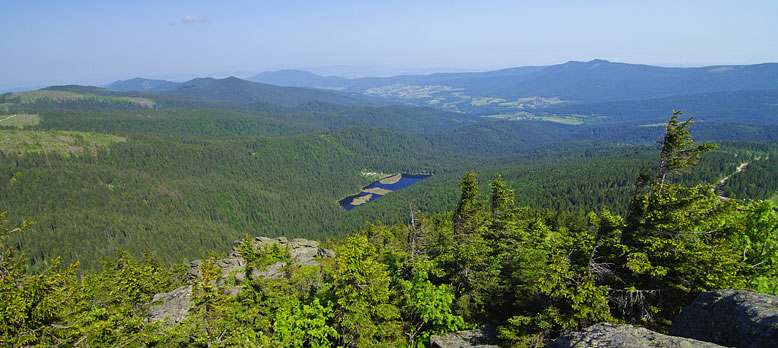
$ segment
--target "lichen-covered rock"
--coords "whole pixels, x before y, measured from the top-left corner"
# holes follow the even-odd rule
[[[288,248],[291,258],[298,264],[304,266],[313,266],[318,265],[321,259],[335,257],[335,253],[328,249],[320,248],[318,242],[299,238],[291,241],[284,237],[275,238],[257,237],[250,241],[252,246],[259,249],[264,249],[275,244]],[[191,286],[176,289],[172,292],[155,295],[149,318],[151,322],[161,320],[170,315],[169,324],[173,324],[185,318],[189,305],[189,298],[191,294]],[[241,290],[241,284],[247,279],[244,271],[246,266],[245,261],[240,255],[239,251],[242,241],[236,241],[228,258],[216,260],[215,265],[219,267],[221,276],[216,282],[216,286],[226,295],[235,295]],[[285,276],[285,262],[278,262],[267,266],[264,270],[253,269],[249,277],[254,278],[278,279]],[[201,276],[200,269],[202,260],[191,261],[187,278],[190,283],[198,280]],[[180,292],[184,288],[188,289],[186,295]]]
[[[253,247],[263,249],[269,247],[273,244],[288,248],[292,258],[296,260],[305,266],[315,265],[316,263],[311,261],[317,258],[335,257],[335,253],[331,250],[319,247],[319,242],[300,238],[294,239],[290,241],[284,237],[273,238],[263,237],[255,237],[251,242]],[[239,257],[239,249],[242,241],[236,241],[233,246],[231,253],[231,257]]]
[[[330,258],[335,257],[334,251],[328,249],[320,248],[318,242],[299,238],[290,241],[284,237],[273,238],[263,237],[257,237],[251,240],[253,248],[264,249],[276,244],[289,249],[290,255],[296,262],[303,266],[315,266],[323,258]],[[242,241],[236,241],[233,246],[228,258],[216,260],[215,265],[221,269],[221,280],[216,284],[220,287],[226,286],[223,281],[233,274],[238,285],[245,280],[245,275],[241,272],[246,265],[239,251]],[[254,270],[251,275],[254,278],[258,277],[271,278],[277,279],[283,277],[282,268],[286,265],[283,261],[268,266],[265,270]],[[190,268],[188,278],[192,280],[200,278],[200,272],[201,260],[195,260],[190,263]]]
[[[434,348],[500,348],[491,344],[495,342],[496,338],[496,333],[494,329],[490,327],[483,327],[477,330],[460,331],[442,335],[433,335],[430,339],[430,345]]]
[[[671,330],[671,334],[679,336],[688,337],[729,346],[753,348],[762,347],[778,347],[778,297],[746,291],[728,290],[720,290],[702,293],[675,318]]]
[[[587,348],[591,347],[604,348],[673,348],[677,347],[682,348],[690,348],[694,347],[707,348],[721,348],[722,346],[712,343],[700,341],[688,338],[677,337],[665,335],[648,330],[644,328],[637,328],[630,325],[619,325],[607,323],[601,323],[587,328],[582,331],[576,332],[562,337],[546,345],[545,348]]]
[[[153,297],[152,304],[150,308],[149,322],[155,322],[167,318],[167,324],[172,325],[183,320],[188,316],[188,312],[192,290],[191,286],[182,286],[170,292],[157,294]]]

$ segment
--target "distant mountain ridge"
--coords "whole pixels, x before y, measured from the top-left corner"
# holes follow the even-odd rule
[[[292,107],[313,103],[311,111],[340,110],[344,107],[402,104],[433,108],[456,113],[505,119],[530,119],[593,124],[605,122],[625,122],[639,124],[660,118],[677,108],[699,116],[697,120],[744,121],[760,124],[776,124],[776,92],[778,88],[778,63],[684,68],[618,63],[598,59],[587,62],[572,61],[558,65],[517,67],[485,72],[445,73],[383,77],[348,78],[333,76],[322,76],[309,72],[289,69],[263,73],[244,80],[233,77],[223,79],[199,78],[183,82],[141,79],[114,82],[109,88],[156,93],[173,98],[193,99],[220,103],[257,104],[248,108],[258,111],[274,109],[260,103]]]
[[[164,90],[166,85],[171,85],[176,83],[165,80],[157,80],[141,78],[134,78],[128,80],[118,81],[102,87],[107,89],[121,91],[151,91]]]
[[[279,136],[360,126],[371,127],[383,127],[414,133],[432,133],[446,131],[482,121],[478,116],[435,109],[389,103],[382,99],[359,95],[351,96],[343,93],[307,88],[284,87],[255,83],[231,77],[223,79],[200,78],[181,83],[175,83],[175,89],[157,92],[117,91],[91,86],[69,85],[48,87],[42,90],[68,92],[70,99],[52,100],[58,109],[73,111],[80,114],[88,110],[115,111],[102,115],[99,124],[104,130],[144,132],[152,131],[162,133],[183,131],[188,135],[217,136],[227,134],[247,136]],[[142,122],[127,123],[123,111],[133,113],[144,106],[132,102],[136,99],[146,101],[154,110],[143,109],[147,119]],[[42,93],[40,103],[50,107],[52,103],[46,93]],[[198,126],[200,122],[207,122],[208,127]],[[48,123],[52,125],[62,119]]]
[[[753,65],[734,65],[691,68],[673,68],[636,64],[618,63],[598,59],[587,62],[572,61],[558,65],[518,67],[486,72],[460,73],[444,73],[425,75],[404,75],[389,77],[373,77],[350,79],[339,77],[323,77],[309,72],[290,70],[267,72],[247,78],[251,81],[272,83],[281,85],[332,88],[361,93],[373,88],[378,88],[397,84],[414,85],[442,85],[463,89],[463,93],[472,96],[484,96],[515,100],[519,98],[536,96],[545,97],[556,97],[577,102],[599,102],[656,98],[679,95],[731,91],[769,89],[778,89],[778,63],[768,63]]]
[[[366,89],[397,84],[433,84],[450,83],[456,81],[483,78],[492,78],[520,76],[534,72],[545,67],[528,66],[503,69],[495,71],[458,73],[436,73],[425,75],[399,75],[387,77],[365,77],[352,79],[335,76],[324,77],[307,71],[287,69],[262,73],[246,79],[250,81],[289,86],[325,88],[341,88],[356,91],[362,91]]]
[[[266,83],[281,86],[314,87],[330,87],[343,85],[348,83],[349,79],[343,77],[331,76],[321,76],[310,72],[298,70],[286,69],[276,71],[266,72],[247,78],[248,81]]]
[[[664,122],[666,114],[674,110],[680,110],[689,116],[694,116],[697,121],[734,122],[764,125],[778,125],[778,89],[764,89],[760,90],[751,90],[716,92],[673,96],[640,100],[634,100],[603,102],[587,104],[561,104],[548,107],[545,111],[560,114],[581,114],[594,116],[598,115],[607,116],[610,122],[625,122],[639,124]]]
[[[197,78],[180,83],[162,80],[154,80],[139,78],[123,81],[118,81],[104,87],[112,90],[152,92],[173,96],[210,101],[239,103],[262,102],[267,102],[287,106],[294,106],[307,102],[316,101],[350,106],[381,105],[389,104],[383,99],[356,94],[301,87],[288,87],[247,81],[232,76],[223,79],[207,78]]]

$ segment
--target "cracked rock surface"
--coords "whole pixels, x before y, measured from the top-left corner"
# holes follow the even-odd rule
[[[606,323],[601,323],[587,328],[582,331],[571,333],[547,344],[545,348],[587,348],[591,347],[606,348],[670,348],[674,347],[683,348],[690,348],[694,347],[705,348],[721,348],[722,346],[713,343],[701,341],[689,338],[670,336],[651,331],[644,328],[637,328],[630,325],[621,325]]]
[[[675,318],[672,325],[671,334],[678,336],[688,337],[728,346],[753,348],[768,347],[778,347],[778,297],[770,295],[740,290],[719,290],[702,293]]]
[[[257,237],[250,241],[255,249],[262,250],[275,244],[288,248],[291,258],[301,266],[317,266],[321,259],[335,257],[334,251],[328,249],[320,248],[317,241],[298,238],[291,241],[284,237],[275,238]],[[149,321],[154,322],[168,318],[167,323],[171,325],[183,320],[187,317],[192,289],[191,285],[186,285],[167,293],[155,294],[149,313]],[[215,265],[220,268],[221,277],[217,280],[216,284],[227,295],[236,295],[240,290],[240,284],[245,281],[245,261],[240,255],[239,251],[242,241],[236,241],[233,246],[228,258],[216,260]],[[250,275],[254,279],[259,278],[278,279],[283,277],[285,262],[278,262],[267,266],[264,270],[253,269]],[[201,260],[191,261],[188,276],[190,283],[200,278],[200,272]],[[232,286],[226,281],[230,276],[234,276],[236,286]]]
[[[434,348],[500,348],[497,346],[491,345],[496,339],[496,333],[493,327],[486,326],[476,330],[459,331],[442,335],[433,335],[430,339],[430,346]]]

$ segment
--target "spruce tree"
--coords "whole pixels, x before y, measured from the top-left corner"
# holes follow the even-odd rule
[[[691,118],[683,122],[678,121],[681,111],[675,112],[667,123],[658,168],[653,179],[644,174],[640,177],[618,245],[606,245],[603,249],[616,251],[611,261],[616,267],[616,277],[611,277],[612,285],[611,298],[616,311],[626,319],[663,327],[694,294],[707,290],[743,286],[738,281],[739,260],[729,248],[731,232],[727,226],[727,220],[733,211],[733,205],[720,199],[714,192],[712,185],[685,186],[673,183],[672,178],[682,172],[688,170],[700,160],[700,155],[713,149],[715,145],[696,145],[693,141],[688,128],[691,124]]]

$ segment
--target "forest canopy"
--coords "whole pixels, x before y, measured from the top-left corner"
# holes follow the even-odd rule
[[[8,238],[31,228],[29,222],[14,227],[4,220],[0,238],[0,293],[5,300],[0,305],[0,336],[4,345],[165,346],[259,346],[317,347],[424,346],[431,335],[489,324],[495,326],[502,346],[537,347],[561,335],[598,322],[629,322],[666,332],[670,319],[699,292],[724,288],[749,289],[778,295],[778,214],[770,201],[724,199],[709,184],[686,185],[672,178],[689,169],[715,146],[694,143],[689,132],[690,120],[680,121],[678,112],[668,121],[656,169],[637,174],[624,216],[605,208],[586,213],[516,206],[516,194],[498,173],[492,176],[486,190],[472,171],[459,180],[459,196],[452,212],[428,215],[411,204],[409,224],[366,224],[357,234],[328,242],[337,255],[314,266],[297,265],[280,248],[253,248],[245,235],[239,252],[246,262],[244,281],[236,294],[225,293],[215,280],[220,275],[216,255],[205,256],[199,267],[199,277],[186,277],[187,264],[167,266],[150,253],[138,258],[121,251],[103,259],[100,270],[77,274],[78,264],[66,266],[55,260],[34,271]],[[188,317],[174,325],[146,321],[153,296],[188,284],[192,290]],[[279,261],[285,262],[283,276],[277,279],[253,278],[249,273]]]

